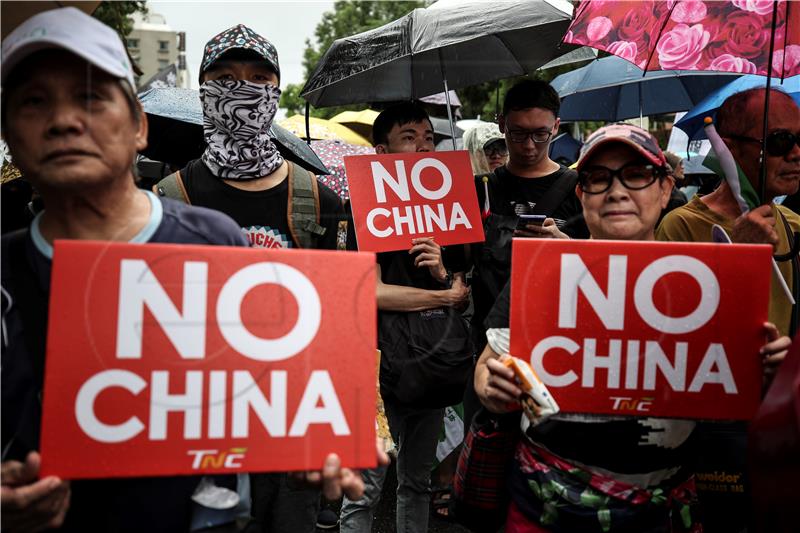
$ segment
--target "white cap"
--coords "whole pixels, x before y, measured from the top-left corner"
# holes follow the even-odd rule
[[[122,41],[115,31],[98,20],[73,7],[65,7],[42,12],[28,19],[7,36],[2,42],[2,61],[0,65],[1,77],[0,83],[5,84],[7,75],[24,59],[36,51],[57,48],[64,49],[84,59],[91,64],[113,76],[126,79],[135,89],[134,75],[131,64]]]

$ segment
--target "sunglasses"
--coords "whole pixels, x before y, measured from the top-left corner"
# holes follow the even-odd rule
[[[800,146],[800,136],[788,131],[774,131],[766,136],[766,150],[769,155],[775,157],[782,157],[786,155],[792,150],[795,145]],[[753,142],[761,144],[763,140],[751,137],[738,135],[727,135],[727,137],[732,139]]]
[[[643,165],[639,163],[632,163],[615,170],[600,166],[587,167],[579,172],[579,186],[584,193],[593,194],[600,194],[609,190],[615,177],[619,180],[624,187],[630,190],[640,190],[648,187],[665,174],[664,169],[650,165]]]

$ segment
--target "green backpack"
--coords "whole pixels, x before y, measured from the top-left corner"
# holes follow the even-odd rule
[[[326,228],[320,225],[319,198],[319,191],[316,177],[303,168],[299,166],[289,162],[287,179],[288,183],[288,194],[287,221],[292,239],[298,248],[315,248],[316,241],[326,233]],[[180,170],[165,177],[153,187],[153,192],[160,196],[190,204],[190,199],[183,183]]]

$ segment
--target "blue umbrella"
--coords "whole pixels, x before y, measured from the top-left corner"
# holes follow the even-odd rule
[[[652,71],[646,73],[628,61],[616,56],[609,56],[592,62],[583,67],[556,77],[551,83],[562,99],[560,117],[562,121],[594,120],[605,121],[616,121],[657,114],[688,110],[710,93],[736,78],[741,74],[685,70],[669,71]]]
[[[733,81],[709,95],[694,107],[681,119],[673,125],[687,133],[689,139],[705,139],[704,118],[709,116],[715,118],[717,110],[729,96],[749,89],[766,86],[766,77],[757,75],[747,75]],[[773,77],[772,87],[776,87],[791,95],[800,107],[800,74],[783,80],[783,82]]]
[[[151,89],[138,95],[149,121],[148,147],[141,153],[152,160],[173,163],[181,167],[190,160],[200,157],[204,149],[203,126],[203,114],[198,91],[189,89],[168,87]],[[270,136],[283,157],[298,164],[311,172],[318,174],[329,174],[329,171],[307,143],[283,127],[273,123],[270,130]]]

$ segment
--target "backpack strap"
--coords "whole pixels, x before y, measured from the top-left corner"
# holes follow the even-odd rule
[[[320,225],[319,191],[316,177],[312,174],[298,165],[289,162],[287,181],[288,179],[288,192],[287,221],[290,233],[295,244],[300,248],[314,248],[316,241],[326,233],[326,228]]]
[[[191,204],[188,194],[186,190],[179,170],[161,179],[157,184],[153,186],[153,192],[161,197],[165,197],[188,204]]]
[[[539,200],[534,207],[531,214],[545,215],[549,217],[570,194],[574,192],[577,181],[577,173],[567,170],[555,182]]]

